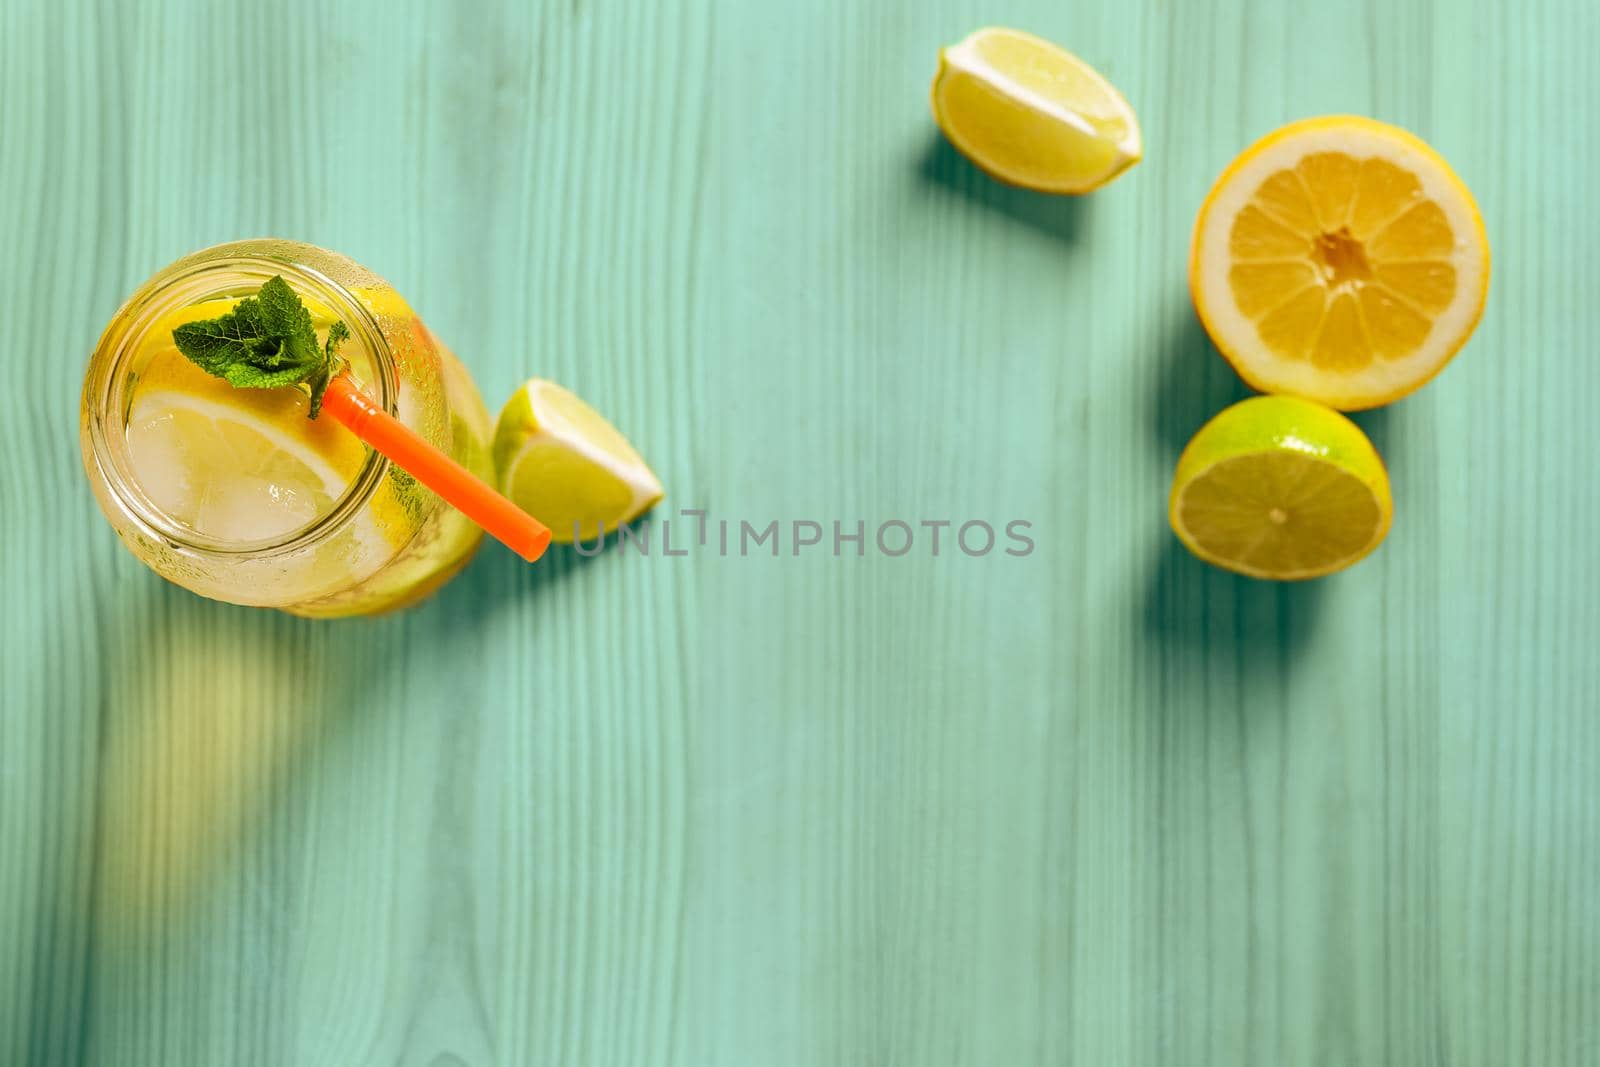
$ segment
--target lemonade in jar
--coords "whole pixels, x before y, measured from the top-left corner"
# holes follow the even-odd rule
[[[480,478],[491,479],[490,419],[470,375],[389,283],[342,255],[302,243],[263,239],[224,244],[188,255],[151,277],[114,315],[91,357],[83,388],[80,427],[83,462],[100,507],[129,549],[157,573],[205,597],[310,616],[364,615],[408,606],[436,590],[467,563],[481,541],[481,528],[325,413],[312,419],[312,395],[298,387],[240,388],[207,372],[180,352],[173,333],[188,324],[214,324],[270,284],[289,287],[319,336],[337,343],[342,369],[370,403]]]

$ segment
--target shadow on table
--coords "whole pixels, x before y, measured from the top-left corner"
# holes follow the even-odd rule
[[[929,135],[917,167],[918,177],[927,186],[954,193],[993,212],[1068,244],[1074,244],[1081,234],[1088,205],[1088,197],[1044,194],[1008,185],[989,176],[963,156],[947,139],[936,131]]]
[[[435,612],[447,616],[458,615],[478,618],[480,624],[499,611],[538,600],[584,569],[605,565],[618,548],[615,535],[609,535],[602,551],[592,554],[581,553],[571,545],[552,544],[538,561],[528,563],[511,551],[487,538],[478,555],[464,572],[418,608],[419,614],[426,615]],[[593,542],[585,542],[584,553],[593,552]]]
[[[1397,476],[1403,480],[1406,455],[1398,449],[1395,433],[1396,404],[1384,407],[1363,411],[1346,413],[1367,435],[1383,459],[1391,480],[1391,488],[1398,494],[1398,487],[1392,485]]]
[[[411,745],[417,715],[452,716],[451,735],[426,725],[431,740],[480,729],[469,706],[494,648],[492,628],[519,612],[518,638],[536,642],[562,619],[547,601],[558,588],[584,569],[622,563],[614,544],[593,558],[558,545],[533,565],[490,542],[464,572],[427,601],[398,615],[323,621],[205,600],[160,579],[128,558],[110,569],[99,643],[99,707],[38,709],[79,723],[55,728],[97,743],[79,803],[45,809],[37,832],[53,843],[46,866],[33,874],[45,885],[32,916],[16,916],[38,947],[27,968],[11,973],[28,984],[18,992],[0,974],[0,1004],[17,1004],[22,1032],[10,1035],[37,1063],[70,1062],[97,975],[127,971],[134,985],[148,977],[154,959],[166,966],[208,966],[207,918],[219,904],[261,910],[261,878],[280,888],[298,883],[295,824],[309,817],[310,798],[327,792],[326,762],[334,751]],[[278,912],[266,906],[258,921],[269,932]]]
[[[1160,303],[1160,322],[1155,357],[1159,362],[1158,379],[1148,398],[1145,416],[1162,454],[1173,466],[1188,441],[1209,419],[1233,403],[1254,395],[1217,351],[1192,307],[1186,288],[1178,288]]]
[[[336,620],[313,620],[201,599],[144,571],[126,577],[132,588],[105,622],[102,706],[86,710],[86,730],[98,716],[99,751],[93,839],[81,853],[94,857],[92,893],[62,884],[60,892],[85,906],[51,944],[112,949],[108,959],[136,959],[140,950],[177,933],[203,908],[216,887],[237,879],[253,865],[289,862],[283,828],[329,750],[387,743],[381,734],[406,729],[385,715],[402,705],[458,715],[482,682],[485,655],[492,654],[491,627],[508,612],[523,613],[519,632],[531,641],[562,621],[544,600],[581,570],[606,564],[615,547],[590,558],[558,545],[532,565],[491,542],[464,572],[424,603],[396,615]],[[64,839],[76,833],[64,825],[42,831]],[[70,881],[87,875],[63,869],[61,877]]]
[[[1286,668],[1314,636],[1319,623],[1326,579],[1301,582],[1264,581],[1230,573],[1198,560],[1171,534],[1160,539],[1160,546],[1144,575],[1142,627],[1147,638],[1162,650],[1171,665],[1186,673],[1210,660],[1249,669],[1252,663],[1274,666],[1280,653]]]

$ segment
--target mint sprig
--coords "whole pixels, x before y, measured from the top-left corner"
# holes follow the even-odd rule
[[[262,285],[256,296],[241,299],[231,311],[217,318],[184,324],[173,331],[173,339],[179,351],[203,370],[238,387],[262,389],[305,384],[311,397],[309,418],[317,418],[325,390],[338,368],[337,349],[351,334],[344,321],[335,321],[320,346],[308,309],[281,276],[275,276]]]

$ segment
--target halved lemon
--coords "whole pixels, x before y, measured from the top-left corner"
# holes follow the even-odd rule
[[[937,124],[956,147],[990,175],[1005,182],[1049,193],[1080,194],[1102,187],[1142,158],[1142,138],[1135,113],[1114,86],[1080,58],[1043,39],[1012,29],[986,27],[940,53],[940,64],[932,89],[932,105]]]
[[[1320,577],[1352,565],[1377,547],[1389,530],[1393,512],[1389,481],[1381,459],[1364,432],[1346,417],[1325,406],[1292,396],[1254,397],[1227,408],[1205,425],[1187,445],[1178,463],[1169,500],[1169,518],[1176,536],[1199,558],[1229,570],[1256,578],[1294,580]]]
[[[1197,215],[1188,274],[1196,310],[1219,349],[1246,381],[1259,391],[1296,394],[1347,410],[1375,407],[1407,395],[1436,375],[1466,342],[1482,314],[1487,294],[1490,253],[1481,217],[1469,190],[1430,146],[1404,130],[1362,117],[1336,116],[1297,121],[1267,136],[1243,152],[1218,179]]]
[[[584,401],[558,384],[534,378],[521,387],[502,410],[497,423],[493,451],[502,490],[516,504],[550,528],[553,542],[563,543],[592,538],[636,519],[664,496],[660,482],[626,438]]]

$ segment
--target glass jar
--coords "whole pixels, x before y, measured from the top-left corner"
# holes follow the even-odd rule
[[[101,509],[132,553],[164,577],[208,598],[320,617],[366,614],[409,606],[440,587],[469,561],[481,539],[480,528],[370,448],[340,496],[310,522],[281,536],[234,542],[206,535],[162,510],[141,484],[127,444],[128,421],[135,386],[153,347],[164,343],[175,314],[200,303],[234,301],[253,294],[272,276],[282,276],[311,311],[320,334],[336,319],[344,321],[352,334],[339,351],[357,385],[390,413],[484,479],[492,479],[489,417],[471,376],[386,281],[345,257],[309,244],[259,238],[216,246],[186,256],[154,275],[127,300],[107,326],[89,362],[82,394],[80,432],[84,466]]]

